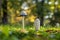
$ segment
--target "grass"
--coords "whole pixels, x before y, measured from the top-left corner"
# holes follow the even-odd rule
[[[0,30],[4,29],[2,28],[7,28],[7,26],[9,30],[21,30],[22,28],[22,26],[18,25],[0,25]],[[41,31],[52,30],[60,30],[60,27],[48,27],[50,26],[46,27],[42,27],[41,25],[40,30]],[[28,30],[35,30],[35,27],[34,26],[30,27],[31,26],[25,26],[25,29]]]
[[[48,26],[48,27],[42,27],[41,25],[40,30],[36,32],[34,26],[31,27],[30,26],[27,26],[25,27],[25,30],[22,30],[22,26],[19,25],[0,25],[0,40],[10,40],[11,39],[11,40],[60,40],[60,27],[50,27]],[[22,32],[22,31],[24,31]],[[21,30],[22,30],[22,31]],[[51,36],[52,35],[52,36]],[[6,38],[5,38],[6,37]]]

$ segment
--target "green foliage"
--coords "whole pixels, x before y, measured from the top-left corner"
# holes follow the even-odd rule
[[[0,29],[0,40],[59,40],[60,38],[60,28],[52,27],[41,27],[39,31],[34,31],[36,30],[32,27],[28,27],[28,29],[26,31],[22,32],[20,26],[16,27],[15,27],[11,25],[4,25],[4,27],[1,26]]]
[[[6,36],[9,36],[9,31],[8,27],[4,27],[3,26],[2,31]]]

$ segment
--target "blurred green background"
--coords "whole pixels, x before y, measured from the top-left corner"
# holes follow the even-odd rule
[[[41,26],[52,25],[52,26],[56,26],[56,24],[60,24],[60,0],[1,0],[0,3],[1,4],[0,7],[0,12],[1,10],[0,15],[0,23],[3,24],[15,24],[16,23],[21,24],[22,18],[20,15],[22,10],[23,10],[22,7],[23,3],[27,9],[27,5],[28,7],[29,8],[24,11],[28,14],[27,15],[25,18],[25,22],[28,26],[28,24],[32,24],[34,21],[36,17],[40,17],[39,18],[41,22]],[[24,3],[24,2],[27,4],[26,6]]]

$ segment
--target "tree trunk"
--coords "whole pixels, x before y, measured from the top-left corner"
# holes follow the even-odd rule
[[[0,24],[2,19],[1,18],[1,8],[2,0],[0,0]]]
[[[36,0],[36,5],[37,3],[36,8],[37,6],[37,12],[39,18],[40,16],[40,25],[43,26],[44,16],[44,0],[42,0],[39,4],[38,0]]]
[[[7,24],[8,20],[7,19],[7,0],[3,0],[2,6],[3,10],[3,15],[2,22],[3,24]]]

